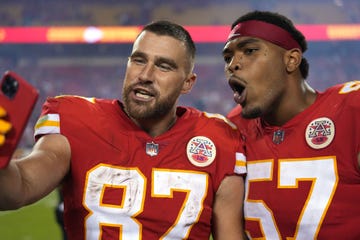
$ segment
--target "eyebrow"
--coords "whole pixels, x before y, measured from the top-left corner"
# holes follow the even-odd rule
[[[130,58],[133,57],[144,57],[145,59],[146,55],[146,54],[142,52],[136,51],[132,53],[131,52]]]
[[[237,43],[236,48],[237,49],[241,49],[247,45],[253,43],[254,43],[260,42],[260,40],[256,38],[248,38],[244,40]],[[222,53],[223,55],[234,52],[227,47],[223,49]]]

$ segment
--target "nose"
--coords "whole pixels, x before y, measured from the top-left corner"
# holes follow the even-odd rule
[[[139,75],[139,79],[144,82],[153,81],[154,71],[155,68],[154,65],[148,62],[148,63],[144,65]]]
[[[240,70],[242,68],[241,61],[242,58],[240,56],[234,55],[227,67],[228,71],[232,72]]]

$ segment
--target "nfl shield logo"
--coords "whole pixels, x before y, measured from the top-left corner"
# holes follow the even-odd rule
[[[150,142],[152,143],[146,143],[146,154],[152,157],[157,155],[159,150],[159,145],[154,143],[155,142]]]
[[[281,144],[279,143],[283,142],[284,138],[284,130],[278,130],[274,132],[273,135],[273,142],[276,144]]]

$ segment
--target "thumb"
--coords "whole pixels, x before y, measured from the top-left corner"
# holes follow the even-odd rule
[[[2,146],[5,142],[5,136],[1,134],[0,135],[0,146]]]
[[[9,122],[2,119],[0,119],[0,134],[4,134],[8,132],[10,132],[8,131],[12,128],[12,124]]]
[[[1,106],[0,107],[0,117],[3,117],[7,115],[7,113],[5,109]]]

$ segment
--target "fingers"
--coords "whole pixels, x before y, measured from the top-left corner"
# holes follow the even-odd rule
[[[4,108],[0,106],[0,117],[3,117],[7,115],[5,114],[7,114],[5,109]]]
[[[11,128],[12,127],[11,123],[8,122],[2,119],[0,119],[0,134],[4,134],[8,132]]]
[[[9,132],[12,126],[11,123],[2,119],[0,119],[0,146],[2,146],[5,142],[6,137],[5,136],[6,133]],[[2,107],[0,105],[0,118],[6,116],[6,110]]]
[[[1,146],[5,143],[5,139],[6,139],[4,135],[0,134],[0,146]]]

